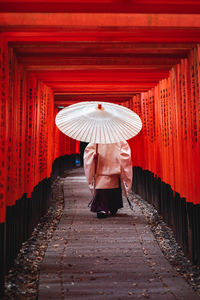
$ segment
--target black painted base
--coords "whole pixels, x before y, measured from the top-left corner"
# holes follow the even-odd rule
[[[4,294],[4,285],[5,267],[5,233],[5,223],[0,223],[0,299],[3,298]]]
[[[6,216],[6,274],[13,265],[15,259],[20,249],[23,242],[27,240],[30,236],[34,228],[38,223],[40,219],[46,212],[49,206],[51,199],[50,186],[51,188],[51,179],[46,178],[36,186],[31,194],[31,198],[27,198],[25,193],[22,198],[16,201],[15,205],[7,207]]]
[[[6,223],[0,224],[0,300],[3,296],[4,292],[4,278],[5,276],[13,265],[16,257],[21,247],[22,243],[30,237],[33,230],[36,226],[42,216],[44,216],[48,209],[51,202],[51,183],[52,179],[63,173],[67,169],[71,168],[75,166],[75,155],[67,155],[57,159],[54,163],[52,170],[51,178],[46,178],[35,187],[31,195],[31,198],[27,198],[25,193],[22,198],[16,201],[14,206],[7,207],[6,214]]]
[[[65,170],[75,167],[75,157],[76,157],[73,153],[72,155],[68,155],[57,158],[54,162],[52,170],[52,177],[61,176]]]
[[[139,167],[133,167],[133,191],[155,207],[167,225],[171,227],[174,233],[176,239],[179,244],[182,248],[186,256],[190,257],[193,263],[193,264],[200,265],[200,205],[195,205],[191,203],[186,202],[186,198],[181,198],[180,195],[172,190],[170,185],[163,182],[152,173]]]

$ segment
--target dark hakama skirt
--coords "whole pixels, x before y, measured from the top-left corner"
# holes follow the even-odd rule
[[[118,209],[123,207],[122,195],[122,191],[121,188],[115,188],[113,189],[96,189],[96,194],[92,202],[91,207],[91,211],[93,212],[104,211],[107,213],[110,211],[112,215],[116,213]]]

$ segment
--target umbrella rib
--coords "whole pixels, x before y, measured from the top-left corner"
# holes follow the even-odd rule
[[[114,129],[116,126],[117,128],[118,137],[120,132],[120,136],[119,139],[122,139],[120,138],[124,139],[124,135],[123,130],[120,125],[119,122],[118,123],[116,119],[114,120],[113,120],[115,127],[114,125]]]
[[[94,143],[98,142],[96,140],[96,129],[97,131],[96,124],[96,119],[93,124],[92,126],[92,121],[90,121],[91,124],[89,134],[90,132],[90,136],[89,139],[93,141]]]
[[[124,121],[119,120],[119,126],[124,133],[125,137],[124,136],[125,139],[129,137],[131,135],[132,135],[133,132],[130,130],[130,126],[127,126],[129,125],[123,122]]]
[[[85,126],[81,128],[82,134],[80,137],[80,141],[81,139],[84,140],[86,142],[88,142],[87,135],[88,137],[88,129],[90,125],[90,123],[85,122]]]
[[[77,122],[79,121],[76,120],[71,121],[67,122],[67,125],[66,123],[65,127],[68,133],[73,134],[74,134],[74,133],[77,129]]]
[[[80,124],[81,125],[79,129],[79,132],[76,134],[79,134],[79,140],[83,140],[87,142],[88,141],[87,139],[87,135],[86,133],[88,129],[89,125],[86,120],[83,120],[85,121]]]
[[[75,139],[84,125],[85,124],[85,120],[82,121],[80,125],[80,120],[76,120],[75,124],[74,122],[73,124],[72,121],[68,123],[67,132],[71,135],[69,136],[73,136],[74,134]]]
[[[91,126],[92,127],[91,125],[92,123],[90,119],[86,127],[86,136],[85,140],[88,141],[92,141],[90,140],[91,134],[91,128],[92,130]]]
[[[110,124],[110,129],[113,136],[114,134],[114,139],[118,141],[119,139],[119,137],[116,126],[112,126],[114,125],[111,123]],[[112,122],[114,121],[113,119]]]
[[[82,133],[79,138],[81,140],[85,141],[86,143],[86,136],[85,138],[86,134],[85,134],[88,126],[87,125],[86,123],[85,126],[81,128]]]
[[[130,120],[125,120],[125,122],[124,122],[121,120],[119,120],[119,121],[124,128],[126,128],[127,131],[131,133],[133,129],[135,133],[136,132],[137,132],[139,128],[140,130],[140,126],[139,126],[134,122],[133,122],[129,119]],[[130,131],[130,127],[132,128]]]
[[[106,136],[105,131],[103,126],[101,126],[101,136],[105,137],[101,140],[103,141],[106,141]],[[103,124],[103,121],[100,123]]]
[[[107,129],[106,133],[105,131],[106,143],[111,143],[112,142],[112,138],[111,137],[108,129],[107,122],[105,122],[105,128]]]
[[[109,123],[111,134],[111,135],[113,142],[116,141],[120,140],[119,139],[118,134],[115,127],[113,125],[113,119],[111,124],[111,122],[109,122],[110,124]]]

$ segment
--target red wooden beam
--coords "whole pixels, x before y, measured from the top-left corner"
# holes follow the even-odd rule
[[[172,55],[147,55],[149,56],[143,55],[121,56],[109,57],[111,56],[103,57],[79,57],[81,56],[74,57],[63,55],[49,55],[45,54],[41,55],[34,54],[36,55],[23,54],[25,55],[18,55],[18,60],[25,66],[41,66],[45,65],[52,66],[61,66],[68,65],[66,66],[74,65],[72,66],[81,65],[85,66],[90,65],[100,66],[105,65],[118,65],[116,66],[125,65],[133,66],[136,65],[151,65],[158,66],[173,65],[179,62],[181,58],[186,57],[183,55],[178,56]]]
[[[104,99],[89,99],[85,100],[79,99],[77,101],[73,101],[71,100],[70,102],[70,100],[66,102],[56,103],[55,101],[54,106],[58,108],[62,108],[68,106],[79,102],[90,101],[94,101],[109,102],[113,103],[120,104],[124,102],[131,100],[129,99],[125,100],[121,99],[118,101],[116,101],[111,98],[110,98],[106,100]]]
[[[37,42],[16,42],[10,42],[9,45],[14,48],[15,54],[24,54],[28,53],[31,54],[37,53],[62,54],[74,56],[81,55],[101,56],[110,55],[122,54],[126,55],[133,54],[153,54],[157,53],[162,54],[187,54],[189,50],[195,47],[196,43],[133,43],[125,42],[121,43],[117,42],[95,42],[97,43],[89,42],[80,42],[72,43],[74,42],[57,43],[53,43],[49,42],[45,43]]]
[[[93,93],[87,94],[88,93],[80,94],[70,94],[62,95],[56,94],[54,97],[54,105],[57,106],[64,106],[83,101],[100,101],[120,103],[131,100],[133,96],[133,94],[128,94],[126,93],[122,94],[118,92],[115,94],[111,93],[107,94],[104,93],[100,94]]]
[[[119,66],[115,65],[73,65],[69,66],[67,65],[61,66],[63,65],[51,66],[47,65],[41,66],[37,65],[39,66],[26,66],[26,68],[25,69],[32,72],[33,71],[47,71],[51,70],[52,71],[56,71],[61,70],[59,71],[78,70],[106,70],[104,71],[111,70],[119,70]],[[150,65],[144,65],[144,66],[140,64],[137,64],[133,65],[120,65],[120,69],[122,70],[123,69],[128,70],[126,69],[135,70],[144,70],[149,69],[147,70],[152,70],[152,72],[163,69],[164,71],[168,70],[172,67],[171,63],[170,65],[157,65],[157,66],[149,64]]]
[[[114,92],[107,94],[103,93],[99,94],[100,93],[87,93],[77,94],[79,93],[73,94],[66,94],[64,95],[60,94],[56,94],[54,97],[54,103],[63,101],[76,101],[80,100],[80,98],[84,101],[88,101],[86,100],[91,99],[96,102],[95,98],[96,99],[103,101],[103,99],[112,99],[112,101],[122,101],[120,100],[126,101],[131,99],[133,95],[132,94],[124,93],[112,93]]]
[[[193,14],[200,13],[200,4],[198,0],[189,1],[189,0],[182,1],[178,0],[164,0],[160,1],[152,0],[131,0],[127,1],[119,0],[121,1],[115,0],[88,1],[78,0],[73,1],[61,0],[30,0],[1,0],[0,11],[5,12],[9,11],[10,12],[82,12],[80,13],[86,12],[93,13],[97,12],[112,13],[154,13],[172,13],[176,14],[178,13]]]
[[[61,100],[54,100],[54,105],[57,106],[64,106],[71,105],[71,104],[79,102],[92,101],[110,102],[115,103],[120,103],[128,101],[131,101],[132,97],[136,94],[135,93],[129,98],[125,97],[120,97],[120,94],[117,100],[117,98],[113,98],[112,96],[100,98],[98,97],[84,97],[84,95],[80,95],[82,96],[75,98],[77,99],[72,98]],[[139,90],[139,92],[137,94],[141,92]]]
[[[135,94],[143,92],[147,92],[148,90],[152,88],[152,87],[149,88],[136,86],[133,88],[132,86],[132,90],[115,90],[115,92],[122,93],[130,93]],[[79,90],[80,94],[84,94],[89,92],[94,93],[99,93],[103,92],[110,93],[114,91],[111,89],[100,89],[102,90],[94,89],[81,89],[83,90]],[[54,93],[54,95],[64,94],[70,94],[77,93],[77,91],[76,89],[72,90],[65,90],[61,88],[60,90],[53,91]]]
[[[58,13],[52,12],[54,13],[43,14],[45,13],[0,13],[0,26],[3,26],[6,31],[6,25],[8,30],[19,30],[19,28],[28,28],[31,30],[38,28],[39,31],[41,27],[54,31],[56,30],[63,31],[68,27],[82,27],[89,28],[100,27],[104,28],[115,27],[123,28],[144,27],[171,27],[175,28],[200,27],[200,20],[198,14],[190,15],[189,12],[185,15],[173,14],[175,15],[163,14],[149,14],[139,13],[141,14],[134,13],[124,14],[121,12],[117,14],[113,14],[93,13],[94,14],[86,13]]]
[[[130,69],[124,70],[119,69],[117,70],[82,70],[60,71],[42,71],[34,72],[38,78],[45,82],[59,82],[63,81],[68,82],[73,82],[86,81],[93,82],[102,80],[107,81],[139,81],[144,80],[142,81],[148,80],[153,81],[158,80],[169,75],[168,70],[128,70]]]
[[[45,81],[45,84],[52,87],[59,87],[63,86],[67,87],[67,88],[72,86],[74,87],[91,86],[113,86],[113,88],[118,85],[123,86],[132,86],[140,84],[142,82],[143,85],[155,84],[159,81],[155,79],[151,79],[150,77],[146,79],[139,79],[135,78],[130,81],[126,80],[127,81],[114,80],[116,81],[106,81],[108,80],[97,81],[96,79],[92,81],[93,80],[89,81],[62,81],[64,80],[57,81],[51,80],[53,81]]]
[[[83,84],[79,83],[75,84],[75,83],[71,84],[67,84],[61,83],[62,84],[56,83],[52,83],[50,87],[52,88],[55,93],[59,92],[60,91],[64,93],[65,92],[71,93],[72,92],[108,92],[113,91],[135,93],[139,90],[148,90],[155,86],[156,86],[157,82],[151,83],[147,82],[147,83],[143,82],[131,83],[115,83],[117,82],[109,83],[98,83],[98,85],[95,81],[95,83],[85,83]]]
[[[143,28],[133,27],[126,29],[115,27],[115,29],[105,28],[85,28],[82,27],[78,28],[68,28],[64,31],[55,31],[51,29],[50,31],[31,31],[29,27],[26,31],[6,32],[2,32],[0,35],[5,38],[10,42],[16,41],[21,42],[54,42],[80,42],[82,41],[87,42],[118,42],[157,43],[200,43],[200,27],[180,28],[170,28],[160,27],[158,28],[154,27],[150,28],[146,27]]]

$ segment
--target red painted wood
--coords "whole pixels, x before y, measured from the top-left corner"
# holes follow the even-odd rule
[[[6,37],[10,42],[24,42],[22,41],[31,42],[72,42],[79,42],[83,41],[92,42],[119,42],[150,43],[154,42],[165,43],[198,43],[200,31],[199,27],[174,28],[156,27],[151,28],[147,27],[142,28],[136,27],[128,28],[128,31],[122,27],[117,28],[114,30],[109,28],[103,28],[99,27],[95,29],[90,27],[89,29],[80,27],[79,29],[74,28],[70,28],[63,31],[57,31],[50,29],[49,31],[45,30],[35,31],[37,30],[31,31],[29,27],[29,29],[19,31],[3,32],[2,35]]]
[[[5,205],[14,205],[16,200],[26,191],[29,197],[35,185],[50,175],[53,160],[62,155],[76,153],[76,143],[62,134],[55,126],[54,119],[59,105],[67,105],[81,101],[101,100],[119,103],[136,111],[143,120],[143,130],[130,143],[133,150],[133,160],[135,164],[153,172],[189,201],[199,204],[199,134],[200,130],[199,105],[199,82],[200,72],[199,63],[200,51],[196,44],[200,42],[200,5],[199,1],[158,1],[154,0],[128,1],[95,1],[33,0],[29,1],[21,0],[0,0],[0,15],[0,73],[3,79],[0,88],[2,104],[0,102],[1,124],[5,124],[5,119],[2,115],[5,111],[8,121],[6,126],[0,126],[0,140],[5,147],[0,147],[0,171],[6,178],[0,188],[0,221],[5,221]],[[4,56],[8,57],[7,42],[9,46],[10,60],[9,66]],[[10,11],[18,11],[23,13],[7,13]],[[49,14],[41,13],[48,10]],[[5,157],[6,167],[3,161]]]
[[[198,47],[190,53],[189,59],[181,60],[180,64],[171,69],[169,77],[161,81],[155,88],[148,92],[141,95],[141,101],[138,103],[136,98],[133,98],[133,109],[141,116],[143,123],[143,128],[140,134],[130,142],[133,152],[133,164],[151,171],[165,182],[171,185],[172,189],[177,192],[188,201],[199,205],[200,190],[199,187],[199,140],[200,136],[199,125],[199,115],[197,110],[199,107],[199,74],[200,60]]]
[[[53,133],[55,128],[53,94],[52,90],[39,80],[32,74],[25,72],[22,65],[19,64],[12,49],[7,50],[7,46],[4,40],[0,39],[0,72],[1,76],[0,95],[1,99],[0,104],[1,119],[0,126],[0,139],[1,143],[0,152],[0,172],[1,176],[0,195],[0,223],[5,222],[5,211],[6,206],[13,206],[18,199],[26,192],[29,198],[35,186],[46,177],[51,176],[52,164],[55,158],[54,147],[52,147],[55,141]],[[75,142],[67,140],[65,149],[59,149],[58,156],[72,153],[72,151],[76,152]],[[66,141],[65,135],[62,140]]]
[[[6,198],[7,178],[7,155],[8,147],[7,142],[8,134],[7,127],[8,105],[7,101],[8,93],[8,59],[7,46],[5,42],[1,39],[0,40],[0,76],[1,80],[0,85],[0,175],[1,179],[0,190],[0,223],[4,223],[5,222],[6,212]]]
[[[98,12],[93,14],[89,13],[57,13],[55,12],[46,14],[42,13],[0,13],[0,23],[5,31],[22,31],[23,28],[26,31],[40,31],[44,30],[53,32],[58,31],[62,32],[71,29],[75,29],[80,30],[80,28],[85,29],[101,29],[101,31],[116,28],[116,30],[122,29],[141,28],[187,28],[191,27],[192,28],[199,27],[200,22],[198,14],[192,15],[172,14],[160,14],[130,13],[126,14],[120,13],[116,14],[108,13],[100,13]]]
[[[65,12],[88,12],[93,13],[98,12],[127,13],[174,13],[178,13],[193,14],[200,13],[200,5],[198,0],[193,1],[167,0],[160,1],[152,0],[149,1],[147,0],[128,1],[128,3],[125,1],[113,1],[109,0],[93,1],[82,1],[80,0],[76,1],[58,0],[60,1],[44,0],[41,1],[37,0],[30,0],[32,1],[24,0],[1,0],[1,6],[0,10],[4,12],[8,11],[13,12],[19,11],[22,12]]]
[[[130,81],[128,82],[135,81],[140,81],[142,80],[150,82],[156,80],[163,79],[163,76],[167,77],[170,71],[161,69],[161,70],[157,69],[153,70],[135,70],[133,69],[121,70],[119,66],[119,69],[111,70],[97,70],[78,70],[52,71],[36,71],[34,72],[37,77],[44,82],[52,83],[50,82],[86,82],[96,82],[100,81],[111,82],[115,81],[123,82]]]
[[[179,54],[183,55],[183,54],[187,55],[191,49],[195,47],[195,43],[167,43],[163,44],[158,42],[156,43],[135,43],[125,42],[121,43],[117,42],[98,42],[94,43],[90,42],[75,42],[77,43],[70,42],[59,44],[58,42],[52,43],[51,42],[43,43],[34,42],[20,43],[11,42],[10,44],[15,50],[15,54],[32,54],[36,53],[41,54],[45,53],[54,55],[55,54],[64,54],[70,56],[100,56],[100,57],[108,55],[109,56],[115,56],[120,54],[122,55],[145,54],[173,54],[177,55]]]

